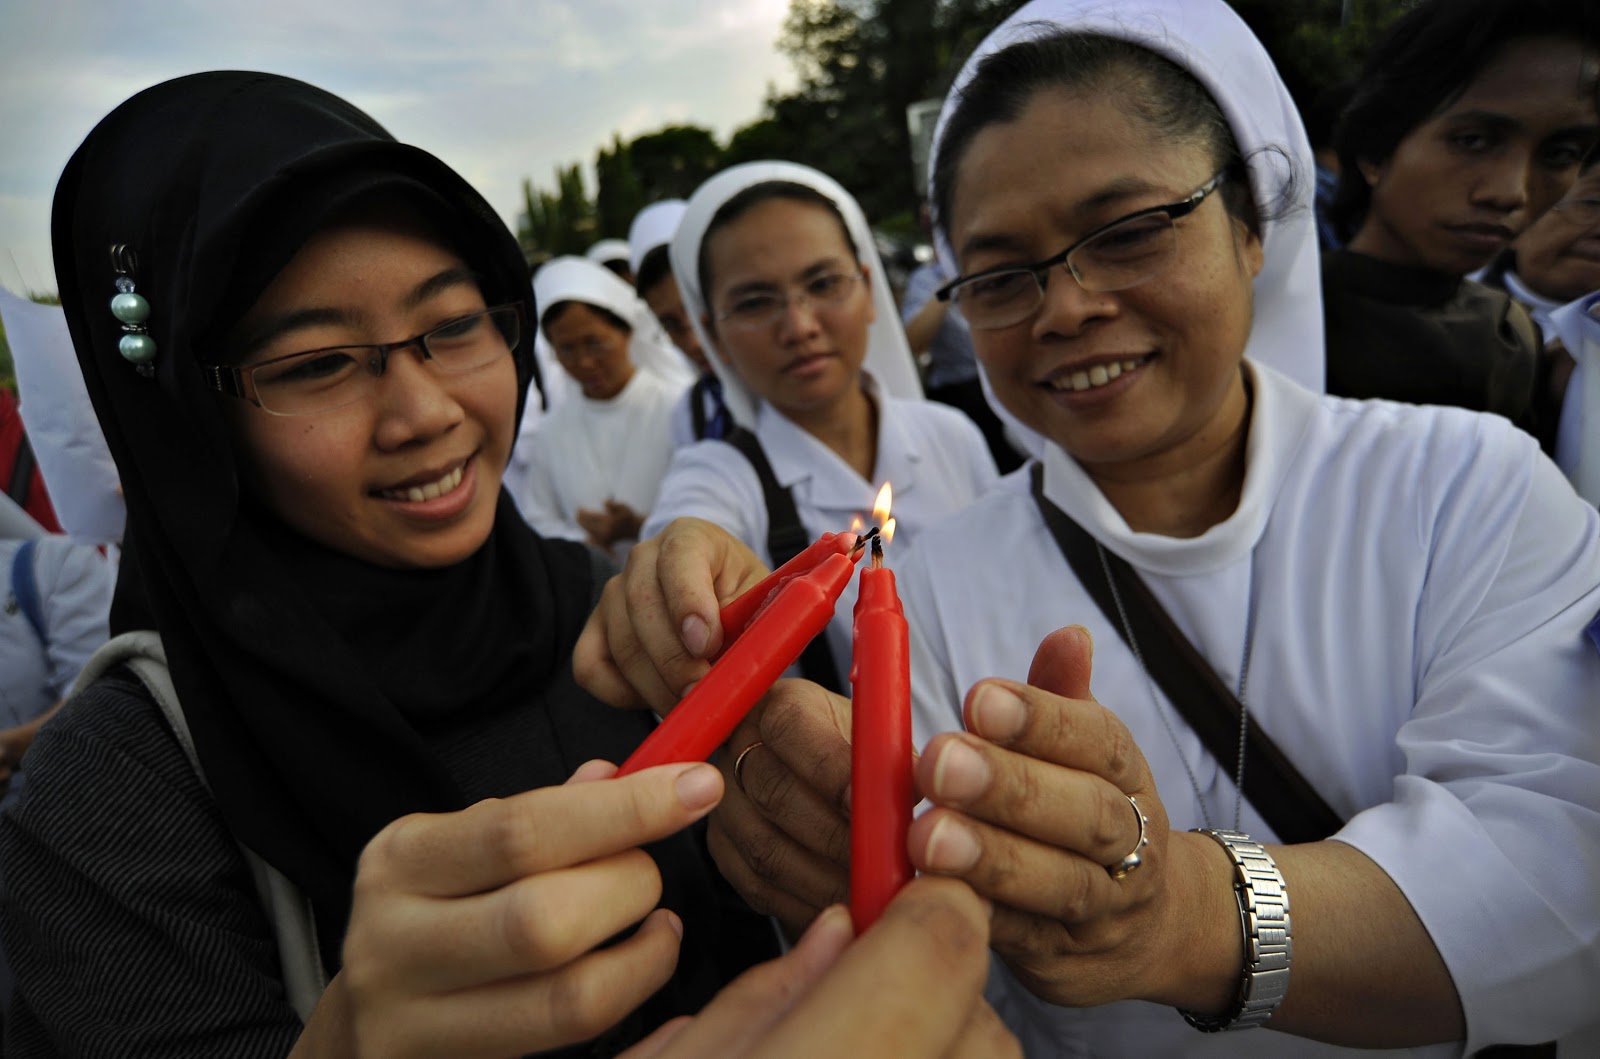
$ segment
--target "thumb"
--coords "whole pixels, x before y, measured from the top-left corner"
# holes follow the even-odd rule
[[[1090,685],[1093,654],[1093,639],[1086,627],[1073,625],[1055,630],[1046,636],[1037,649],[1029,671],[1028,684],[1064,698],[1095,701]]]

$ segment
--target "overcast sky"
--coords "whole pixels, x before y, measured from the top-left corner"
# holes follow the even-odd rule
[[[0,0],[0,287],[53,291],[48,212],[55,181],[71,153],[97,120],[134,91],[180,74],[218,68],[257,69],[298,77],[352,100],[396,135],[443,158],[476,185],[511,225],[520,209],[522,177],[553,188],[553,167],[582,161],[591,182],[594,151],[617,131],[627,138],[677,121],[710,126],[720,138],[759,116],[769,85],[791,89],[794,73],[775,47],[788,0],[459,0],[455,3],[385,0]]]

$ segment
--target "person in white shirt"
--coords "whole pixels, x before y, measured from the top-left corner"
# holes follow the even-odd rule
[[[542,535],[584,540],[620,559],[638,535],[640,526],[653,505],[668,464],[668,415],[684,386],[682,375],[652,369],[680,356],[670,348],[656,348],[655,334],[640,335],[640,320],[650,314],[627,285],[602,265],[570,256],[549,261],[533,278],[541,328],[565,371],[580,389],[544,418],[527,446],[527,475],[512,496],[525,519]]]
[[[686,307],[723,383],[723,398],[771,470],[775,489],[785,494],[799,520],[800,547],[824,533],[864,527],[883,483],[892,486],[894,518],[903,543],[933,521],[970,503],[998,477],[977,427],[958,412],[922,399],[915,368],[864,218],[848,192],[822,173],[792,163],[761,162],[729,168],[696,189],[672,243],[672,265]],[[773,554],[772,530],[784,527],[783,496],[768,496],[752,458],[728,442],[707,440],[679,450],[643,533],[650,537],[677,517],[694,516],[719,524],[777,566],[789,556]],[[852,592],[842,597],[827,639],[832,658],[816,661],[818,682],[842,688],[848,671]]]
[[[657,201],[639,212],[630,227],[631,266],[638,295],[645,301],[671,341],[696,368],[699,376],[674,407],[671,418],[671,439],[674,449],[701,439],[721,439],[735,426],[722,397],[722,384],[701,345],[683,301],[670,261],[670,243],[688,206],[683,199]]]
[[[907,852],[918,871],[963,879],[994,903],[992,1001],[1032,1056],[1320,1056],[1359,1046],[1441,1056],[1556,1040],[1572,1055],[1596,1043],[1600,921],[1600,519],[1528,438],[1494,415],[1325,396],[1310,151],[1289,97],[1259,42],[1221,0],[1034,0],[993,33],[959,74],[935,139],[932,184],[942,242],[992,395],[1037,462],[970,507],[924,532],[896,570],[911,634],[918,787],[933,806],[911,825]],[[846,887],[835,835],[844,829],[849,705],[798,682],[780,686],[728,744],[721,765],[735,782],[709,828],[710,849],[746,900],[797,927]],[[715,621],[716,586],[748,582],[736,549],[711,543],[636,556],[619,597],[647,603],[655,584],[665,599],[658,628],[596,612],[577,669],[596,688],[622,672],[634,688],[677,689],[701,669],[687,623]],[[1216,710],[1180,710],[1208,683]],[[632,627],[657,673],[642,675]],[[677,633],[677,661],[662,648],[661,628]]]

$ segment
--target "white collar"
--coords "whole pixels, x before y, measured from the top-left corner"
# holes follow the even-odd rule
[[[763,401],[758,407],[755,430],[779,484],[787,488],[807,481],[809,502],[824,508],[860,507],[864,491],[875,494],[882,482],[868,482],[829,447]],[[863,372],[863,388],[878,408],[878,432],[875,474],[887,475],[897,495],[913,489],[917,476],[916,467],[923,459],[898,401],[884,396],[873,377]]]
[[[1192,539],[1133,531],[1080,465],[1059,446],[1049,443],[1043,456],[1045,496],[1110,550],[1137,568],[1167,577],[1211,573],[1246,559],[1263,534],[1281,486],[1300,449],[1320,398],[1273,369],[1245,362],[1254,383],[1250,428],[1247,442],[1245,479],[1238,507],[1231,516]]]

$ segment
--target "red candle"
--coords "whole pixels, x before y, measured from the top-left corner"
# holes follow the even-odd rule
[[[907,850],[907,835],[914,805],[908,630],[892,572],[882,566],[882,545],[875,539],[871,566],[861,572],[859,596],[854,611],[852,682],[851,904],[857,933],[867,930],[913,873]]]
[[[855,533],[825,533],[808,547],[757,584],[724,606],[720,612],[724,650],[742,634],[751,620],[784,581],[810,572],[831,555],[842,554],[857,557],[859,553],[853,552],[857,539]]]
[[[854,569],[851,557],[835,551],[806,574],[789,579],[750,622],[748,628],[618,770],[618,777],[660,764],[705,760],[731,733],[756,702],[827,625]]]

